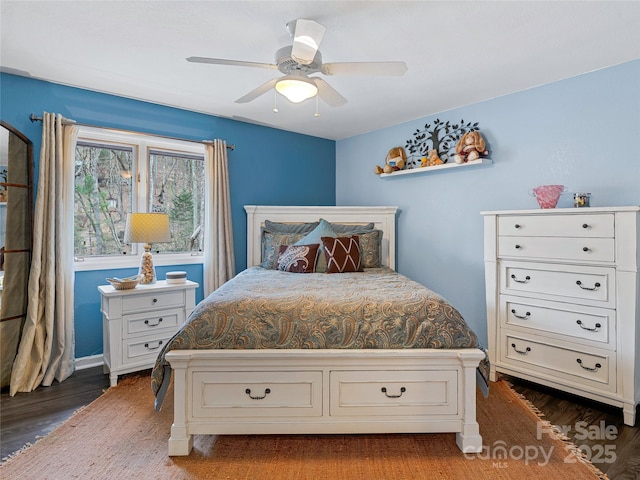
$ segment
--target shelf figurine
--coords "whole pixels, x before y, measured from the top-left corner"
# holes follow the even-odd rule
[[[376,165],[375,170],[375,174],[390,173],[404,169],[406,162],[406,155],[405,151],[403,147],[392,147],[389,151],[386,157],[385,162],[385,166],[381,167]]]
[[[472,131],[464,134],[460,139],[456,147],[456,152],[454,159],[457,164],[468,163],[488,155],[484,139],[479,131]]]

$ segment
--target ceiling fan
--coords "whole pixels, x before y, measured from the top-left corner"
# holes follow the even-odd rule
[[[284,76],[270,80],[235,101],[237,103],[247,103],[274,88],[292,102],[299,103],[316,95],[332,107],[344,105],[348,101],[321,77],[309,75],[318,73],[325,75],[353,75],[402,76],[407,70],[406,64],[400,61],[388,62],[353,62],[323,63],[321,54],[318,49],[327,27],[312,20],[298,19],[285,24],[287,29],[293,38],[293,44],[279,49],[275,55],[274,64],[203,57],[187,57],[188,62],[251,67],[279,70]]]

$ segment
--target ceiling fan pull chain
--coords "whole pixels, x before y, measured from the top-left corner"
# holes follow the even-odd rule
[[[316,110],[314,114],[315,117],[319,117],[320,116],[319,111],[319,95],[317,95],[315,96]]]
[[[274,88],[274,104],[273,111],[274,113],[278,113],[277,102],[277,92]]]

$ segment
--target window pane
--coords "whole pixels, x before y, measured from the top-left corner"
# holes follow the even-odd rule
[[[78,142],[76,149],[75,166],[75,207],[74,212],[75,228],[74,239],[75,253],[76,257],[130,253],[130,246],[123,243],[127,214],[131,211],[133,203],[132,174],[132,160],[133,152],[131,148]]]
[[[202,246],[204,219],[204,158],[186,154],[182,155],[174,153],[151,151],[149,158],[149,194],[148,203],[149,211],[156,212],[169,213],[170,222],[171,242],[153,245],[153,250],[163,252],[197,252],[202,250]]]

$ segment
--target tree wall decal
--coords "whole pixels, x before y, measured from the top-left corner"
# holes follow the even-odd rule
[[[446,164],[450,159],[450,151],[454,148],[461,137],[466,133],[480,130],[476,121],[475,123],[469,122],[465,123],[462,119],[459,123],[443,122],[438,118],[432,123],[426,123],[423,129],[417,129],[413,134],[413,138],[406,140],[405,149],[408,151],[407,168],[415,168],[420,167],[421,161],[421,157],[427,156],[429,151],[435,149],[438,153],[441,160]]]

